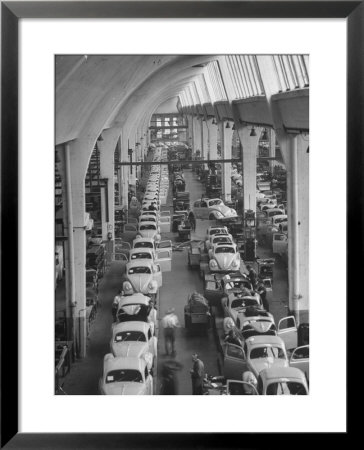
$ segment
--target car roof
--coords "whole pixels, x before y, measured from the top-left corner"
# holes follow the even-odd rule
[[[131,255],[137,253],[148,253],[152,255],[153,255],[154,252],[153,249],[152,249],[148,247],[140,247],[138,248],[133,248],[129,251],[129,255]]]
[[[257,345],[272,345],[276,344],[280,345],[284,344],[283,340],[278,336],[269,336],[265,335],[261,336],[257,335],[259,336],[254,336],[247,339],[246,341],[247,345],[251,347]]]
[[[138,267],[147,266],[149,267],[153,265],[153,262],[148,260],[138,259],[131,261],[127,263],[127,269],[131,268],[132,267]]]
[[[144,359],[136,357],[111,357],[104,362],[104,372],[108,372],[112,370],[125,369],[138,370],[143,373],[146,365],[146,361]]]
[[[152,221],[146,221],[140,226],[151,225],[152,225],[156,226],[156,222]]]
[[[119,332],[126,331],[141,331],[145,333],[147,332],[150,327],[150,324],[140,321],[126,321],[128,322],[123,322],[117,323],[114,325],[112,330],[114,335]]]
[[[141,293],[133,293],[135,294],[124,296],[122,296],[119,303],[119,306],[124,306],[128,304],[138,304],[136,303],[145,304],[149,304],[150,300],[150,298]]]
[[[271,366],[273,367],[262,370],[259,375],[267,380],[272,380],[282,378],[288,378],[295,379],[303,381],[306,381],[305,378],[304,372],[297,368],[293,367],[289,367]]]

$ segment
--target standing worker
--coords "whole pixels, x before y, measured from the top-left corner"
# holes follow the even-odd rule
[[[195,231],[196,227],[196,219],[192,211],[190,211],[188,218],[191,224],[191,227],[192,231]]]
[[[257,274],[253,268],[249,265],[246,266],[248,271],[248,276],[254,289],[256,288],[257,278]]]
[[[192,355],[193,367],[190,371],[192,382],[192,395],[203,395],[203,382],[205,375],[205,371],[203,362],[198,358],[198,354],[195,353]]]
[[[258,285],[257,291],[261,298],[264,309],[269,312],[269,304],[266,297],[267,297],[267,291],[263,282],[260,282]]]
[[[162,320],[162,324],[164,331],[165,345],[165,349],[166,355],[169,355],[170,349],[172,357],[176,354],[175,349],[175,329],[180,327],[179,321],[177,315],[173,312],[176,310],[173,308],[169,308],[166,313]]]

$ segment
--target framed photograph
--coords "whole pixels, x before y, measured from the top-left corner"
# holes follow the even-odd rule
[[[176,447],[219,448],[247,446],[281,433],[337,433],[347,437],[347,286],[356,286],[360,268],[352,263],[347,250],[362,245],[362,182],[364,7],[362,2],[321,1],[197,1],[1,2],[1,269],[1,445],[5,448],[106,448]],[[235,394],[260,394],[256,399],[230,398]],[[302,395],[289,401],[271,395]],[[308,365],[309,340],[312,347]]]

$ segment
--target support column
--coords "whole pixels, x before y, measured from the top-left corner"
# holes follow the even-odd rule
[[[208,121],[206,122],[208,130],[208,139],[209,147],[208,145],[209,151],[210,159],[217,159],[217,136],[218,128],[217,124],[212,123],[213,119],[208,119]]]
[[[121,166],[121,205],[128,208],[128,194],[129,178],[129,174],[130,170],[129,166]],[[128,139],[126,133],[122,131],[121,148],[121,162],[129,162],[128,149]]]
[[[250,136],[251,129],[245,126],[239,125],[235,125],[237,129],[242,147],[243,182],[244,210],[251,210],[256,212],[256,184],[257,162],[257,152],[260,133],[260,129],[256,129],[256,136]]]
[[[86,278],[85,274],[86,260],[85,199],[85,177],[89,162],[94,146],[94,142],[89,139],[78,139],[70,143],[65,145],[65,156],[69,158],[69,166],[66,162],[66,170],[69,174],[72,208],[73,230],[68,229],[68,235],[73,235],[73,265],[70,277],[72,281],[72,290],[74,293],[74,303],[75,343],[78,355],[82,358],[86,356],[87,323],[86,316]],[[69,257],[72,258],[72,253]]]
[[[120,165],[117,170],[118,188],[118,205],[122,206],[122,169]],[[118,161],[120,161],[120,163],[122,159],[121,150],[121,135],[120,135],[117,142],[117,147]]]
[[[227,121],[220,121],[219,124],[219,130],[221,138],[221,145],[222,159],[231,159],[232,151],[232,140],[233,132],[232,127],[226,128]],[[231,163],[224,163],[222,169],[222,195],[225,202],[231,202]]]
[[[288,223],[288,252],[289,274],[289,309],[295,315],[297,322],[308,322],[309,298],[309,275],[308,271],[309,259],[309,154],[307,153],[308,143],[308,139],[301,135],[288,135],[287,144],[283,149],[287,170],[287,201]]]
[[[198,150],[200,152],[200,156],[202,156],[201,136],[201,130],[200,121],[197,117],[193,117],[193,133],[192,146],[193,152],[195,155]]]
[[[192,152],[193,150],[193,116],[191,115],[186,115],[187,123],[186,137],[188,146],[192,148]]]
[[[107,184],[107,187],[101,189],[102,231],[102,236],[103,240],[108,240],[108,233],[112,232],[112,241],[114,238],[114,221],[115,217],[114,206],[114,198],[115,194],[114,183],[114,164],[115,142],[118,139],[119,131],[115,129],[109,129],[103,132],[103,141],[98,141],[98,145],[100,152],[100,178],[104,179]]]
[[[269,157],[275,157],[276,155],[276,139],[275,132],[273,128],[269,128],[268,130],[269,136]],[[274,160],[269,160],[269,165],[271,174],[273,174],[275,165],[276,165],[276,161]]]
[[[201,124],[201,128],[202,152],[202,156],[205,160],[209,159],[208,139],[208,129],[207,124],[205,120],[202,120]]]

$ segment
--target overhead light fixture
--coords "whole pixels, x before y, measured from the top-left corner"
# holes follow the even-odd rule
[[[268,130],[264,129],[261,139],[261,140],[266,141],[268,140],[268,136],[267,131]]]
[[[215,118],[215,116],[212,121],[212,124],[215,125],[217,124]]]
[[[251,137],[256,136],[256,132],[254,127],[252,127],[252,129],[250,133],[250,135]]]
[[[230,125],[228,120],[225,127],[226,129],[230,128]]]
[[[101,133],[98,138],[97,140],[99,141],[103,141],[104,140],[102,136],[102,133]]]

